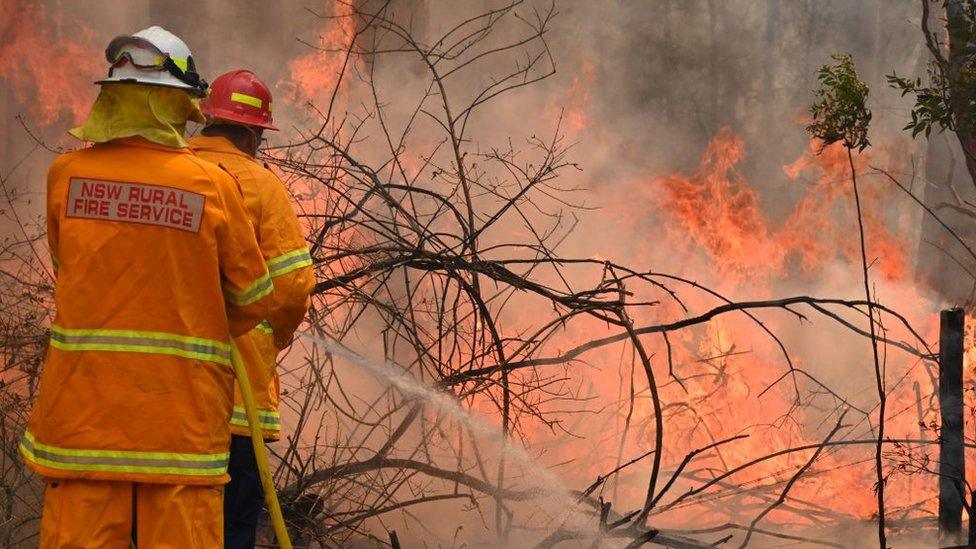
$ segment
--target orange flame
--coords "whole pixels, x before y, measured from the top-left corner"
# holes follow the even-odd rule
[[[49,21],[43,4],[28,0],[0,0],[0,77],[13,92],[18,101],[26,106],[37,123],[47,125],[55,123],[63,116],[70,116],[72,122],[79,123],[84,119],[96,91],[92,85],[90,75],[97,74],[103,69],[100,50],[92,45],[92,30],[77,20],[64,25],[58,12],[53,17],[53,23]],[[69,38],[51,29],[65,29],[63,34],[71,33]]]
[[[289,62],[289,70],[290,76],[284,84],[292,90],[292,98],[298,101],[309,102],[322,101],[330,96],[338,83],[346,60],[346,54],[355,33],[354,5],[350,2],[335,2],[333,14],[319,40],[318,49]]]
[[[726,128],[713,137],[692,175],[674,174],[614,187],[605,193],[608,240],[597,245],[606,257],[627,257],[630,264],[688,276],[735,299],[754,299],[798,293],[795,285],[862,300],[860,246],[847,153],[843,148],[812,143],[799,159],[783,168],[789,182],[804,185],[802,196],[778,223],[765,213],[760,194],[737,169],[746,153],[744,142]],[[669,343],[678,382],[667,375],[667,346],[655,337],[641,338],[653,357],[665,410],[666,464],[674,464],[695,449],[740,433],[751,435],[696,458],[703,479],[776,450],[819,443],[824,430],[822,409],[798,407],[790,378],[759,399],[758,395],[787,370],[781,353],[745,316],[722,316],[705,325],[671,334]],[[931,343],[936,340],[939,319],[910,276],[912,234],[890,212],[901,212],[902,202],[883,183],[866,175],[868,162],[889,163],[900,155],[880,149],[855,158],[872,279],[882,302],[895,304]],[[868,342],[811,317],[816,326],[799,330],[795,319],[764,313],[764,325],[785,340],[793,364],[825,379],[836,391],[852,390],[843,381],[861,375],[870,382],[872,369]],[[828,450],[790,494],[798,508],[814,509],[829,500],[831,521],[839,515],[867,518],[875,512],[870,444]],[[695,519],[742,520],[751,506],[768,506],[751,488],[782,486],[810,456],[813,450],[783,455],[730,478],[724,497],[691,498]],[[638,395],[629,420],[626,391],[617,372],[621,350],[604,349],[587,356],[587,362],[610,370],[588,377],[595,393],[622,400],[614,436],[619,436],[627,420],[631,427],[622,453],[624,460],[650,450],[654,434],[653,410],[646,394]],[[886,354],[889,388],[888,432],[892,438],[919,438],[913,382],[918,381],[924,394],[932,394],[932,383],[920,361],[890,348]],[[923,502],[920,511],[930,510],[934,484],[924,481],[907,488],[913,477],[894,473],[888,495],[889,510]],[[869,425],[861,415],[848,436],[869,439],[877,415],[870,392],[848,394],[873,414]],[[640,326],[688,315],[667,302],[634,317]],[[578,344],[606,334],[606,328],[594,322],[574,326],[560,346]],[[615,504],[640,505],[643,482],[621,481]],[[717,305],[711,298],[685,290],[681,296],[693,315]],[[614,468],[617,446],[599,463],[580,468],[585,479]],[[684,527],[680,510],[655,520]],[[785,511],[771,514],[772,522],[804,521]],[[632,481],[646,476],[647,467],[630,473]],[[681,480],[675,495],[697,483]],[[657,235],[640,238],[619,238],[620,234]],[[648,216],[648,205],[657,206],[659,216]],[[912,451],[933,453],[931,448],[919,447]],[[667,244],[647,245],[656,238]],[[823,348],[830,340],[836,348]],[[636,387],[646,384],[639,376]]]
[[[666,191],[661,205],[669,211],[681,227],[725,272],[748,276],[771,269],[781,270],[786,251],[777,240],[769,235],[766,218],[761,213],[757,192],[747,185],[733,169],[743,156],[743,142],[726,129],[720,132],[712,141],[704,154],[696,174],[691,179],[675,175],[661,178],[658,182]]]
[[[815,141],[802,157],[783,170],[790,179],[797,180],[802,174],[811,173],[817,178],[780,228],[772,229],[762,210],[758,194],[735,169],[744,154],[742,141],[725,128],[709,144],[695,175],[688,177],[674,175],[661,178],[657,182],[666,190],[660,204],[680,227],[682,235],[690,239],[709,256],[723,275],[732,275],[739,279],[797,274],[814,274],[829,261],[839,259],[852,264],[861,257],[846,150],[839,146],[825,147]],[[862,214],[871,259],[876,259],[875,267],[887,281],[904,280],[908,274],[908,256],[903,244],[893,235],[877,212],[879,208],[863,208]],[[861,183],[862,202],[882,206],[880,188]],[[870,158],[867,154],[855,158],[855,168],[862,173]],[[798,273],[790,258],[796,256],[801,260]],[[836,211],[839,207],[845,215],[840,216]]]
[[[581,61],[580,70],[575,73],[567,89],[546,107],[547,119],[555,119],[562,111],[563,119],[563,131],[569,136],[575,136],[579,134],[590,125],[591,121],[588,110],[590,98],[590,88],[596,79],[596,66],[591,59],[584,57]]]

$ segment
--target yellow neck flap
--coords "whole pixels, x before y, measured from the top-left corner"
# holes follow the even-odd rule
[[[170,147],[183,148],[189,146],[184,138],[185,127],[188,119],[203,124],[204,118],[198,106],[198,100],[178,89],[159,86],[120,83],[102,85],[101,90],[84,124],[69,131],[71,135],[81,140],[99,143],[126,137],[139,136],[158,144]]]

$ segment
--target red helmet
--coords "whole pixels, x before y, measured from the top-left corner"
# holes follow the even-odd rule
[[[208,96],[201,101],[201,111],[212,120],[229,122],[275,130],[272,119],[272,97],[269,89],[252,71],[240,69],[220,75],[210,86]]]

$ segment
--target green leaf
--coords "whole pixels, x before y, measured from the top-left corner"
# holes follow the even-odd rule
[[[815,92],[816,102],[810,107],[814,122],[805,128],[815,137],[823,141],[826,146],[841,141],[845,147],[862,151],[869,146],[868,131],[872,117],[871,112],[866,106],[869,88],[857,75],[852,57],[848,54],[831,56],[837,64],[822,66],[818,72],[818,79],[821,85]],[[898,78],[893,73],[892,78]]]

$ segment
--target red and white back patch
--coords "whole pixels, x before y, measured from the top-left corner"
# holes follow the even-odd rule
[[[168,227],[195,233],[199,231],[206,198],[200,194],[173,188],[153,185],[75,178],[69,180],[66,217],[119,221]]]

